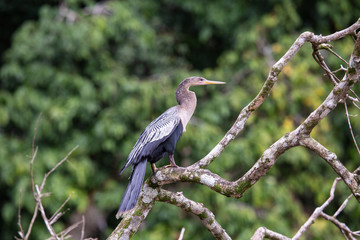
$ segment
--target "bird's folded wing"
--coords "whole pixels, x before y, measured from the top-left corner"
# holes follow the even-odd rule
[[[152,147],[157,147],[161,143],[165,141],[173,132],[180,123],[180,118],[178,114],[178,111],[176,107],[172,107],[165,112],[149,124],[143,132],[134,146],[128,157],[127,161],[125,165],[121,170],[120,174],[131,164],[135,164],[141,160],[143,154],[148,154],[142,152],[147,144],[157,142],[156,146]]]

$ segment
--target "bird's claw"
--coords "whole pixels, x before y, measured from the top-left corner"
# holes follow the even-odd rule
[[[157,170],[157,168],[154,162],[153,164],[152,162],[151,167],[153,171],[154,174]]]
[[[179,166],[175,164],[176,165],[172,164],[168,164],[170,165],[166,165],[162,168],[176,167],[180,167]]]

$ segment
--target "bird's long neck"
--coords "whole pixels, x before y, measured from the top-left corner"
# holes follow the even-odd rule
[[[186,126],[193,114],[196,107],[197,101],[195,93],[191,91],[188,90],[190,86],[184,85],[186,84],[181,83],[177,89],[176,94],[176,98],[179,105],[178,107],[179,109],[180,116],[183,126],[184,132]]]

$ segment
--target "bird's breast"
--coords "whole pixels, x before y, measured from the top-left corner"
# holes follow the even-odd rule
[[[188,108],[186,109],[181,109],[179,112],[180,117],[182,126],[183,128],[183,132],[187,131],[186,130],[186,127],[192,116],[194,112],[194,109]]]

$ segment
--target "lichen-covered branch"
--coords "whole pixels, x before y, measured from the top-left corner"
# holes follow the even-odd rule
[[[152,208],[154,204],[156,198],[159,194],[159,188],[149,186],[149,180],[147,180],[144,185],[137,204],[129,213],[125,214],[123,218],[120,223],[107,239],[108,240],[117,240],[121,239],[123,240],[128,239],[136,233],[141,224],[147,216],[149,212]]]
[[[351,173],[341,162],[337,157],[335,153],[333,153],[326,148],[314,139],[310,137],[301,140],[301,145],[305,146],[313,151],[325,160],[334,170],[344,181],[356,198],[360,203],[360,180],[357,174],[355,173]]]
[[[252,237],[251,240],[261,240],[265,238],[276,240],[289,240],[291,239],[283,235],[276,232],[270,230],[264,227],[259,227],[261,228],[258,228]]]
[[[180,192],[174,193],[160,188],[160,191],[157,200],[160,201],[172,204],[178,207],[187,212],[193,213],[194,215],[198,216],[203,224],[210,232],[216,239],[231,239],[226,232],[216,220],[214,214],[201,203],[196,202],[191,200],[187,198]]]

